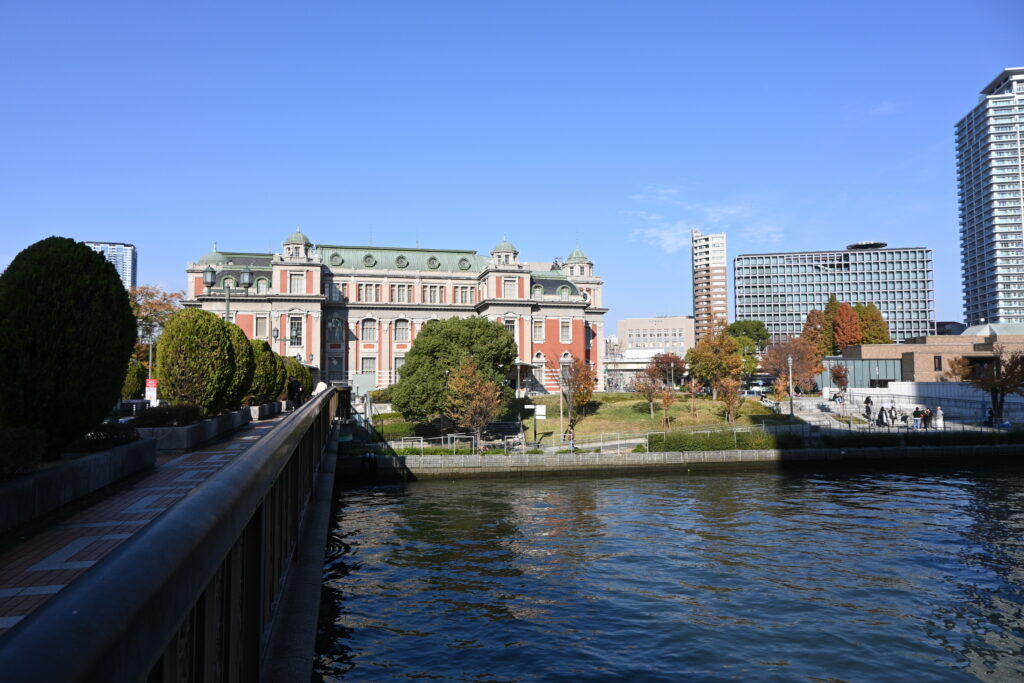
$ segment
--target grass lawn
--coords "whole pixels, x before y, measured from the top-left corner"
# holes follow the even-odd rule
[[[577,437],[591,434],[660,431],[664,430],[660,402],[656,402],[654,416],[652,420],[648,403],[636,393],[596,393],[583,419],[578,422],[576,429]],[[724,413],[721,403],[704,398],[695,399],[691,404],[690,399],[680,397],[670,409],[671,428],[676,429],[697,426],[725,424]],[[559,426],[559,396],[534,396],[535,403],[547,406],[547,419],[536,421],[537,438],[546,443],[557,437]],[[774,414],[756,399],[747,398],[740,409],[737,425],[784,423],[788,421],[788,416]],[[532,439],[535,419],[528,417],[523,421],[528,438]]]

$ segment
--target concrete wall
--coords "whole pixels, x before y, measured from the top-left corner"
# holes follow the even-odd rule
[[[898,409],[910,412],[917,406],[928,406],[933,410],[938,406],[942,407],[946,419],[967,422],[980,422],[984,420],[991,404],[989,395],[966,384],[953,382],[892,382],[886,389],[866,388],[850,388],[847,392],[849,405],[863,408],[864,397],[871,396],[876,411],[881,400],[893,400]],[[1024,397],[1016,395],[1006,397],[1004,412],[1004,418],[1016,423],[1024,422]]]
[[[1024,453],[1024,445],[998,445],[994,446],[929,446],[923,447],[842,449],[834,448],[803,449],[786,451],[772,450],[744,450],[699,452],[539,454],[523,455],[458,455],[378,456],[371,460],[356,456],[342,456],[338,458],[338,472],[341,477],[368,476],[405,479],[453,478],[486,476],[546,475],[558,473],[648,471],[670,470],[681,471],[719,467],[779,467],[789,464],[821,462],[847,464],[931,460],[967,460],[972,462],[993,458],[1020,458]]]

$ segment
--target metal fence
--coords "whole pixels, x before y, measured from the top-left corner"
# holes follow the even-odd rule
[[[208,480],[6,633],[0,653],[0,669],[5,680],[32,681],[254,681],[260,678],[259,670],[287,569],[293,561],[300,525],[339,403],[338,391],[330,390],[310,400],[246,452]]]

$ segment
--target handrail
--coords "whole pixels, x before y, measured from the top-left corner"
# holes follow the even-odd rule
[[[309,433],[322,443],[310,444],[319,460],[339,398],[333,387],[310,400],[245,452],[136,534],[6,633],[0,649],[0,672],[11,680],[132,681],[145,680],[197,606],[215,575],[222,572],[227,557],[234,557],[243,535],[252,536],[248,543],[265,551],[265,501],[289,463],[310,449],[304,439]],[[240,646],[244,661],[233,663],[255,671],[260,662],[247,661],[260,652],[268,623],[265,573],[269,559],[247,555],[243,561],[253,560],[235,571],[248,571],[251,564],[258,567],[259,581],[247,580],[245,599],[257,599],[256,608],[250,603],[246,618],[255,618],[259,633],[244,635],[249,646]],[[234,666],[232,680],[241,678]],[[255,521],[257,534],[249,534]],[[292,490],[300,490],[289,481]]]

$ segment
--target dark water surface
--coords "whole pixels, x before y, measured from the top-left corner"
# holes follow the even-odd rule
[[[327,562],[315,677],[327,680],[382,681],[420,678],[445,681],[610,680],[830,680],[871,681],[1024,680],[1024,468],[913,473],[776,472],[435,482],[361,489],[342,493]]]

